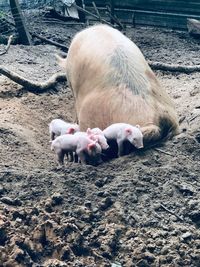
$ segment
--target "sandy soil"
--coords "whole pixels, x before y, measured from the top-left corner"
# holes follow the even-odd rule
[[[156,266],[200,266],[200,163],[200,74],[194,73],[189,75],[177,73],[164,73],[157,71],[156,73],[160,81],[174,100],[180,121],[181,134],[159,147],[160,151],[153,149],[132,154],[102,164],[97,167],[80,165],[75,163],[67,163],[64,169],[58,169],[54,154],[50,149],[49,141],[48,124],[53,118],[62,118],[67,121],[74,121],[73,97],[71,91],[62,83],[54,90],[41,94],[30,93],[3,76],[0,76],[0,242],[0,266],[100,266],[126,267],[137,266],[141,267]],[[136,28],[128,28],[126,34],[137,43],[147,59],[166,63],[189,64],[200,64],[200,42],[188,36],[188,33],[164,29],[140,27]],[[49,45],[25,46],[17,45],[11,47],[8,53],[0,58],[0,64],[30,79],[43,81],[60,70],[53,55],[58,52],[57,48]],[[64,40],[67,44],[80,27],[67,27],[38,23],[35,27],[36,31],[57,41]],[[5,47],[0,44],[0,50]]]

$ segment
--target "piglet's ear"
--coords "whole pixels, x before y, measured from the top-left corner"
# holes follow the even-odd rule
[[[93,143],[89,143],[87,147],[89,148],[87,149],[93,149],[95,146],[95,142],[91,142]]]
[[[141,128],[140,125],[137,124],[136,127],[140,129]]]
[[[70,128],[67,130],[67,134],[74,134],[75,130],[74,128]]]
[[[88,128],[86,132],[88,135],[92,134],[91,128]]]
[[[133,134],[132,133],[132,129],[128,128],[126,128],[125,131],[127,135]]]

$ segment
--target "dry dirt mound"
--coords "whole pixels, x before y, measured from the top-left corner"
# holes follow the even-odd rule
[[[200,266],[200,197],[199,193],[200,153],[200,110],[199,106],[200,92],[200,78],[198,73],[188,75],[157,72],[157,75],[175,102],[181,123],[181,134],[169,142],[156,149],[142,151],[102,164],[97,167],[68,163],[65,168],[59,169],[49,145],[48,123],[54,118],[62,118],[68,121],[74,121],[74,105],[72,93],[63,83],[55,91],[34,95],[0,75],[0,194],[0,266],[110,266],[116,262],[115,267],[122,266]],[[200,57],[198,53],[200,46],[198,42],[189,38],[187,33],[147,28],[127,29],[127,35],[134,39],[148,59],[170,63],[199,64]],[[39,45],[34,47],[12,46],[7,54],[1,57],[1,64],[30,79],[44,80],[59,70],[52,54],[56,52],[55,47]],[[71,28],[61,29],[52,26],[52,36],[56,32],[68,35]]]

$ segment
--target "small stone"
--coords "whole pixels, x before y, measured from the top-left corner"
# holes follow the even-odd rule
[[[182,183],[183,184],[177,184],[176,186],[181,193],[185,196],[192,196],[194,194],[195,190],[191,185],[186,184]]]
[[[166,255],[169,251],[170,248],[168,246],[164,246],[161,250],[161,252],[160,252],[162,255]]]
[[[95,182],[95,186],[100,187],[98,188],[103,187],[104,183],[104,181],[102,180],[98,180]]]
[[[112,206],[113,202],[113,201],[110,197],[106,197],[108,198],[105,198],[102,202],[100,206],[101,210],[105,210],[110,207]]]
[[[107,191],[99,191],[97,194],[97,196],[101,197],[105,197],[109,195]]]
[[[147,248],[152,254],[153,252],[154,251],[156,246],[154,245],[156,244],[149,244],[148,243]]]
[[[96,213],[100,210],[96,207],[94,207],[92,210],[93,213]]]
[[[91,208],[92,204],[90,201],[86,201],[84,204],[87,208]]]
[[[61,255],[61,260],[70,260],[71,258],[71,251],[69,247],[67,246],[66,246],[62,248]]]
[[[188,232],[185,233],[181,236],[184,240],[189,239],[192,237],[192,233]]]
[[[0,184],[0,195],[4,195],[2,194],[6,193],[6,189],[2,186]]]
[[[68,210],[64,210],[62,211],[63,215],[68,216],[70,215],[70,211]]]
[[[15,222],[16,220],[16,222],[21,223],[22,221],[22,219],[20,218],[16,218]]]
[[[61,194],[59,193],[54,193],[52,197],[52,206],[54,206],[62,204],[63,200],[63,198]]]
[[[155,258],[155,257],[152,253],[148,252],[145,252],[144,255],[144,259],[148,261],[148,263],[150,263],[154,262]]]
[[[4,203],[4,204],[16,206],[21,206],[22,204],[22,202],[18,199],[12,199],[9,197],[2,197],[0,200],[2,200],[0,201]]]
[[[136,266],[139,267],[150,267],[149,263],[145,260],[143,259],[139,261]]]
[[[45,211],[48,211],[46,212],[51,213],[53,210],[52,205],[52,201],[51,200],[47,200],[45,204]]]

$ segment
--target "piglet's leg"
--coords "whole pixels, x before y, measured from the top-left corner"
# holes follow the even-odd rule
[[[122,139],[118,139],[117,141],[118,147],[118,157],[123,156],[124,152],[123,145],[123,140]]]
[[[55,133],[51,132],[50,133],[50,139],[51,141],[55,139]]]
[[[78,159],[79,161],[78,156],[76,152],[74,155],[74,162],[77,163],[78,163]]]
[[[152,144],[157,141],[161,139],[161,132],[159,127],[155,125],[151,125],[149,126],[141,127],[141,130],[143,134],[143,137],[144,145],[148,144]]]
[[[84,164],[86,164],[86,158],[84,154],[84,151],[77,151],[77,154],[79,158],[81,163]]]
[[[58,161],[59,165],[63,166],[64,164],[64,159],[65,151],[64,153],[61,149],[61,151],[57,152]]]

